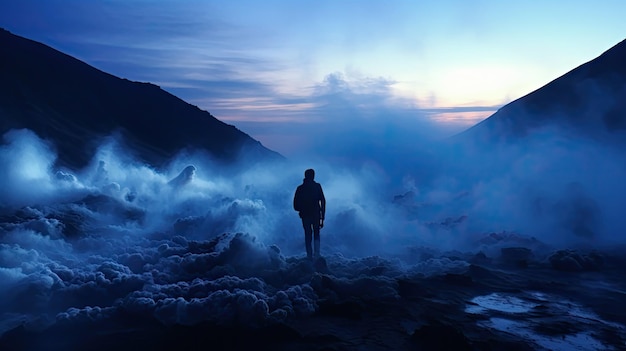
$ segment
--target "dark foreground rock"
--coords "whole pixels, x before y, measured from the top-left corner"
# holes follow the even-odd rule
[[[0,350],[134,350],[141,349],[164,350],[237,350],[241,349],[270,350],[515,350],[621,349],[626,341],[626,306],[622,303],[624,296],[624,274],[618,270],[608,270],[584,276],[555,274],[551,267],[530,267],[515,270],[509,266],[491,267],[472,265],[463,273],[456,273],[457,279],[449,279],[450,273],[432,276],[406,275],[397,278],[343,277],[329,265],[330,273],[324,275],[310,270],[311,285],[318,297],[316,312],[306,316],[296,316],[278,321],[270,319],[253,326],[236,319],[225,324],[215,320],[189,324],[167,323],[139,312],[121,308],[106,316],[89,319],[66,319],[48,326],[44,320],[23,325],[6,332],[0,340]],[[472,283],[459,284],[460,279]]]

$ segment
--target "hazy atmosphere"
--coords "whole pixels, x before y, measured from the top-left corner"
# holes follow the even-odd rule
[[[67,97],[77,91],[72,79],[52,82],[52,93],[26,79],[11,81],[19,65],[0,67],[6,89],[0,89],[0,116],[3,120],[0,157],[0,346],[39,350],[94,349],[251,348],[282,350],[621,350],[626,344],[626,315],[623,249],[626,245],[626,198],[625,109],[626,77],[623,68],[626,2],[618,1],[590,2],[508,3],[497,1],[361,1],[23,1],[0,4],[0,28],[42,43],[124,80],[93,80],[89,88],[108,93]],[[104,85],[131,87],[140,96],[168,97],[159,88],[128,81],[149,82],[242,131],[284,157],[270,157],[261,149],[239,149],[238,160],[225,161],[174,132],[196,128],[182,109],[167,111],[167,117],[141,116],[143,134],[162,129],[180,136],[185,146],[172,156],[159,145],[142,145],[135,134],[115,129],[100,136],[102,123],[89,114],[103,102],[117,103]],[[294,192],[308,168],[314,168],[326,198],[326,218],[321,233],[321,258],[309,261],[304,252],[303,224],[293,206]],[[91,126],[98,137],[86,141],[95,150],[85,166],[70,168],[60,146],[66,129],[83,131]],[[75,108],[69,123],[59,126],[57,99]],[[159,165],[148,162],[132,145],[152,150],[164,160]],[[31,113],[33,126],[18,124]]]

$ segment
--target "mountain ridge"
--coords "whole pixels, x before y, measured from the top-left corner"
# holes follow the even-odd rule
[[[556,78],[545,85],[505,105],[488,118],[458,134],[457,138],[464,140],[497,141],[513,141],[525,136],[535,130],[551,126],[562,127],[577,134],[595,137],[626,131],[626,63],[626,38],[594,59],[583,64]]]
[[[44,44],[11,33],[0,28],[0,47],[4,48],[0,60],[0,134],[12,129],[29,129],[53,144],[59,156],[58,163],[63,166],[77,169],[86,165],[103,139],[115,134],[123,136],[123,143],[132,149],[135,157],[154,166],[162,166],[182,150],[197,149],[208,151],[212,157],[225,162],[233,162],[241,158],[256,160],[284,158],[235,127],[220,121],[209,113],[187,102],[151,83],[136,82],[114,76]]]

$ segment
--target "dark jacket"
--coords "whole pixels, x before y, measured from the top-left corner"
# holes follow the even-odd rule
[[[305,178],[302,184],[297,187],[294,197],[293,204],[294,210],[298,211],[301,218],[318,218],[323,219],[325,215],[325,208],[326,202],[321,185],[313,180],[307,179]]]

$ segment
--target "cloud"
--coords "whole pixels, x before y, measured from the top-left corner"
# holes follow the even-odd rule
[[[246,7],[254,4],[222,4],[166,1],[155,7],[143,2],[97,2],[89,5],[79,1],[61,2],[28,1],[14,6],[5,13],[27,13],[42,29],[24,35],[49,43],[58,49],[94,65],[98,68],[124,78],[154,83],[238,127],[282,153],[288,153],[294,149],[301,150],[309,145],[305,140],[300,148],[295,139],[288,143],[283,142],[293,130],[304,139],[309,128],[302,126],[301,121],[309,122],[328,117],[346,119],[346,114],[388,119],[392,114],[397,121],[400,115],[421,118],[431,113],[419,110],[412,101],[394,97],[397,83],[391,79],[354,73],[364,68],[358,65],[324,66],[317,67],[316,60],[305,62],[327,44],[326,36],[336,37],[336,32],[315,21],[307,23],[320,28],[319,38],[310,38],[310,26],[303,27],[299,18],[311,16],[311,9],[306,10],[301,6],[259,7],[256,16],[247,16]],[[368,13],[364,8],[375,8],[376,18],[353,19],[360,25],[377,26],[386,18],[406,15],[404,5],[382,10],[376,4],[355,9],[351,6],[315,5],[314,15],[327,20],[329,25],[351,30],[346,41],[357,45],[361,51],[364,38],[373,38],[372,33],[366,34],[342,20],[345,14],[354,11]],[[265,126],[257,121],[285,121],[284,125],[276,128],[287,132],[273,132],[277,125]],[[348,74],[332,73],[323,78],[323,72],[346,70]],[[21,28],[19,21],[7,18],[8,24]],[[284,42],[299,43],[296,49],[286,46]],[[296,33],[306,32],[308,40],[303,40]],[[318,135],[332,130],[323,126]],[[325,138],[327,144],[340,136]],[[50,33],[47,38],[40,38],[41,33]],[[385,127],[372,124],[372,128]],[[398,102],[400,107],[391,107]]]
[[[238,170],[235,176],[224,176],[220,166],[192,155],[183,156],[162,173],[117,154],[121,150],[114,137],[102,145],[91,164],[81,170],[63,170],[61,179],[55,176],[53,148],[28,130],[6,133],[0,156],[9,166],[1,179],[5,183],[0,226],[0,273],[4,282],[1,292],[0,314],[3,318],[2,332],[24,323],[32,325],[44,315],[57,316],[45,323],[89,323],[112,317],[119,310],[150,316],[166,324],[193,324],[205,321],[228,325],[261,325],[315,313],[319,294],[310,282],[315,272],[309,263],[293,256],[302,253],[301,226],[290,206],[292,192],[301,177],[301,166],[267,165]],[[376,177],[355,178],[348,173],[337,173],[335,180],[327,167],[327,198],[332,202],[329,223],[334,229],[325,234],[324,247],[331,263],[336,261],[342,272],[333,294],[340,297],[372,282],[352,276],[355,269],[365,269],[363,262],[333,255],[335,245],[347,255],[374,251],[367,246],[380,241],[375,237],[385,229],[353,226],[345,218],[350,215],[355,224],[368,215],[359,209],[375,205],[359,182],[376,181]],[[171,183],[188,162],[193,162],[196,173],[186,182]],[[394,297],[395,286],[387,279],[377,295]],[[362,230],[360,245],[348,245],[358,230]],[[399,269],[394,268],[388,274],[398,275]]]
[[[249,111],[262,119],[267,114],[275,117],[286,116],[287,120],[282,119],[280,125],[273,123],[266,125],[254,122],[255,117],[236,121],[242,128],[248,129],[253,136],[259,127],[258,134],[267,133],[271,127],[278,131],[272,137],[279,140],[283,136],[297,136],[299,140],[285,151],[289,154],[296,150],[302,153],[313,150],[320,154],[330,154],[329,157],[346,151],[339,147],[352,144],[347,138],[357,139],[368,138],[374,142],[385,144],[399,140],[400,125],[403,124],[410,129],[406,134],[414,132],[413,139],[417,140],[426,133],[420,127],[435,129],[418,110],[410,107],[410,103],[395,97],[392,90],[394,82],[381,78],[356,77],[349,79],[339,72],[327,76],[323,82],[309,88],[308,94],[295,97],[277,95],[271,100],[272,106],[280,106],[278,108],[265,111],[254,109]],[[393,106],[400,102],[400,108]]]
[[[166,325],[206,323],[250,327],[283,323],[319,312],[320,304],[339,303],[357,295],[364,299],[395,301],[399,295],[398,279],[409,276],[425,276],[464,272],[478,251],[490,258],[500,257],[502,247],[526,247],[540,260],[545,261],[554,248],[603,247],[625,241],[616,233],[621,227],[625,195],[619,182],[626,174],[624,158],[613,146],[559,137],[553,129],[533,136],[525,145],[503,146],[488,153],[478,146],[460,150],[422,140],[399,151],[404,158],[394,158],[395,149],[381,149],[370,137],[380,137],[389,145],[412,141],[385,139],[384,127],[402,139],[421,122],[398,131],[413,115],[392,113],[394,108],[384,109],[390,120],[370,119],[390,102],[383,97],[393,83],[383,80],[364,80],[360,86],[334,75],[316,89],[316,102],[366,114],[328,114],[319,119],[320,125],[337,125],[364,138],[335,140],[344,145],[319,145],[319,152],[333,157],[314,157],[275,164],[244,165],[229,169],[192,152],[180,155],[160,171],[132,160],[113,136],[98,149],[91,164],[80,170],[56,169],[54,148],[26,129],[5,134],[0,157],[7,166],[2,174],[3,202],[0,211],[0,275],[5,283],[0,288],[0,333],[21,325],[40,328],[53,324],[75,325],[112,319],[121,312],[152,319]],[[316,268],[304,258],[302,226],[291,206],[292,194],[308,167],[314,167],[328,199],[326,226],[322,229],[322,254],[326,261]],[[425,159],[415,152],[425,147],[432,153]],[[344,162],[350,155],[367,162]],[[420,170],[429,163],[437,167]],[[183,170],[196,169],[191,175]]]

